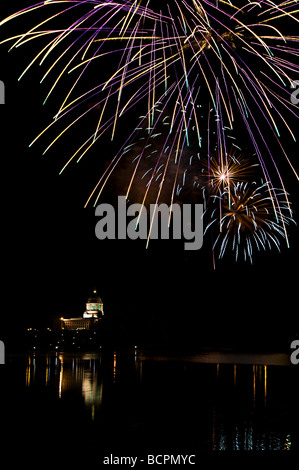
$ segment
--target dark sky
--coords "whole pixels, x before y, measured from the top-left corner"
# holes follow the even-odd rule
[[[287,337],[295,336],[298,325],[298,295],[296,291],[298,282],[298,229],[294,227],[290,232],[291,247],[287,249],[282,242],[282,252],[256,253],[254,264],[235,262],[231,256],[217,263],[217,269],[213,269],[210,249],[204,247],[198,252],[185,252],[179,242],[152,241],[147,251],[144,241],[117,240],[99,241],[94,234],[96,219],[92,206],[84,210],[83,205],[93,186],[95,166],[90,155],[84,164],[73,166],[59,177],[58,172],[72,142],[72,136],[67,136],[61,146],[42,157],[46,142],[41,141],[29,149],[28,144],[51,119],[55,105],[55,97],[47,106],[41,106],[48,87],[39,85],[40,76],[38,67],[33,68],[20,83],[16,80],[33,55],[27,46],[7,54],[8,45],[0,45],[1,77],[6,87],[6,105],[0,107],[1,126],[2,228],[2,310],[0,324],[6,332],[18,323],[23,326],[49,325],[55,316],[81,315],[86,298],[95,285],[103,299],[106,313],[114,321],[136,329],[150,327],[152,332],[164,331],[171,335],[174,328],[187,338],[189,333],[193,338],[209,336],[250,337],[254,342],[255,334],[268,339],[285,331]],[[298,222],[298,187],[295,178],[286,165],[285,176],[295,211],[295,218]],[[1,17],[17,8],[15,1],[13,6],[1,5]],[[299,152],[294,146],[290,152]]]

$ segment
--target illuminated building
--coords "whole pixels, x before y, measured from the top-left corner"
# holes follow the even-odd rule
[[[60,320],[60,328],[63,330],[88,330],[95,329],[98,325],[99,321],[103,318],[104,314],[103,307],[103,303],[101,299],[98,295],[96,290],[94,289],[93,293],[87,300],[86,305],[86,309],[82,317],[67,318],[61,317]]]

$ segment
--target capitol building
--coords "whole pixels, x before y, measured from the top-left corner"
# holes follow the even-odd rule
[[[96,289],[94,289],[92,295],[88,297],[86,304],[86,309],[81,317],[67,318],[61,317],[59,321],[59,325],[61,330],[90,330],[96,328],[101,320],[104,316],[103,305],[101,298],[97,293]]]

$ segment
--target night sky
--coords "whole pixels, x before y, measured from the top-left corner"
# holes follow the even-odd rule
[[[71,166],[59,177],[59,171],[73,143],[71,133],[63,138],[63,143],[42,157],[47,140],[41,139],[33,148],[28,148],[29,143],[50,121],[56,109],[55,94],[46,106],[41,106],[51,80],[43,85],[39,84],[41,73],[37,65],[18,83],[17,78],[38,48],[37,41],[31,49],[26,46],[7,54],[8,44],[0,45],[1,77],[6,87],[6,104],[0,107],[1,126],[2,228],[2,310],[0,319],[1,337],[12,335],[15,328],[51,326],[57,316],[78,316],[83,313],[86,299],[95,286],[103,299],[105,313],[112,325],[133,341],[164,339],[175,344],[205,341],[217,345],[236,343],[252,345],[256,342],[287,347],[288,342],[299,332],[298,317],[298,227],[290,228],[290,249],[282,242],[281,252],[255,252],[253,266],[248,262],[235,262],[233,256],[228,255],[213,268],[211,251],[205,239],[203,248],[197,252],[185,252],[181,243],[176,241],[151,241],[146,251],[144,240],[97,240],[94,232],[96,220],[94,207],[82,208],[99,175],[98,157],[105,151],[105,141],[99,144],[80,164]],[[295,219],[298,224],[298,183],[290,168],[282,161],[283,174],[293,206]],[[5,16],[26,2],[1,5],[1,18]],[[115,197],[119,192],[119,186],[110,184],[108,197]],[[294,144],[290,149],[292,160],[298,155],[298,148]],[[11,28],[19,26],[20,22],[11,23]],[[0,33],[2,39],[9,29]]]

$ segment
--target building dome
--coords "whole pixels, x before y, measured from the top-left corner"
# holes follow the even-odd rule
[[[97,292],[94,288],[92,295],[88,297],[86,304],[86,310],[83,315],[84,318],[88,318],[93,317],[97,318],[104,315],[103,308],[103,303],[100,296],[98,296]]]
[[[92,295],[88,297],[87,302],[88,303],[102,303],[102,300],[100,296],[96,294],[98,293],[96,291],[95,288]]]

